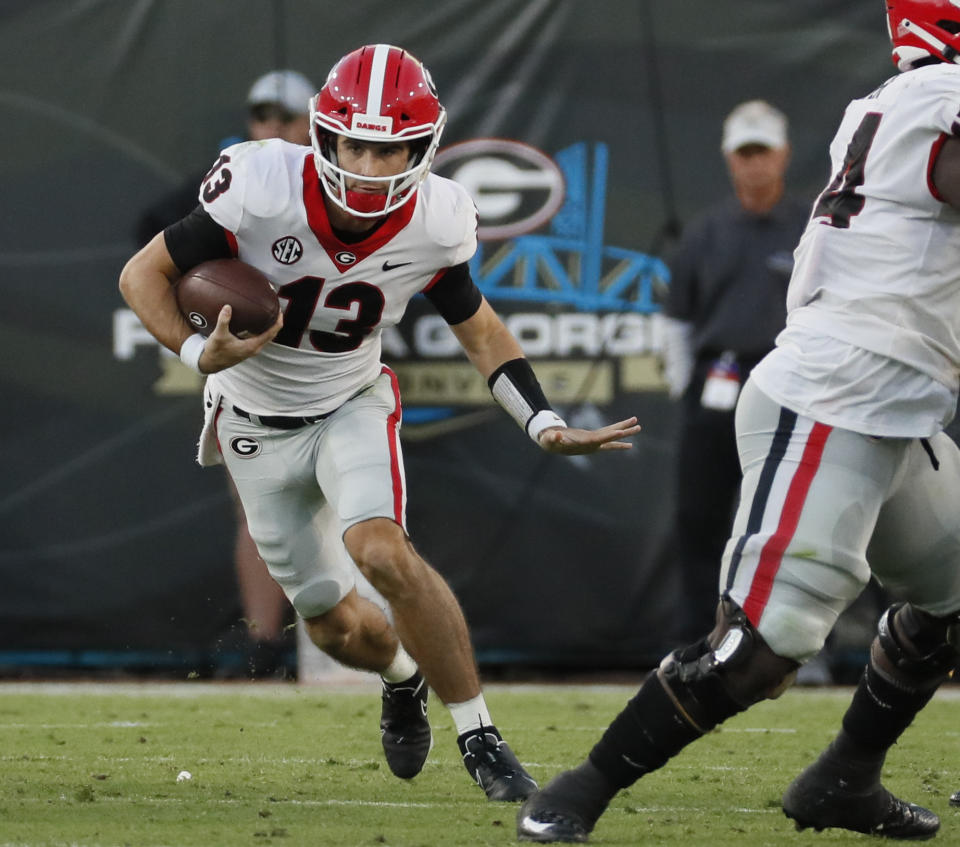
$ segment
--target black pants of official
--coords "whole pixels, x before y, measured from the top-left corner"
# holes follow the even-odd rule
[[[722,553],[730,532],[739,494],[741,474],[735,438],[734,410],[724,411],[703,408],[700,400],[709,363],[696,367],[690,386],[682,397],[676,475],[676,508],[673,535],[681,589],[679,639],[686,641],[701,637],[712,628],[719,592],[719,578]]]

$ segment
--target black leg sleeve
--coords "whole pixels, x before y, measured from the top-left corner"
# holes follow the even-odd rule
[[[701,735],[679,711],[656,673],[651,673],[644,682],[638,692],[610,725],[589,755],[590,761],[608,780],[619,788],[627,787],[645,774],[659,768],[688,744]]]

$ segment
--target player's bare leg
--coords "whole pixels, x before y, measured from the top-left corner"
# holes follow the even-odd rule
[[[416,552],[403,530],[391,520],[373,519],[352,526],[344,536],[344,542],[353,559],[370,582],[390,604],[397,633],[405,647],[416,660],[432,688],[444,703],[464,702],[480,694],[480,686],[466,624],[460,606],[446,582]]]
[[[490,800],[522,800],[537,788],[491,722],[482,694],[466,622],[458,602],[444,579],[417,553],[403,529],[391,520],[376,518],[353,525],[344,535],[344,544],[359,568],[390,605],[396,630],[403,645],[416,660],[430,685],[450,710],[458,729],[458,742],[467,770],[484,790]]]
[[[382,742],[387,763],[394,775],[406,779],[416,776],[422,769],[433,743],[432,732],[426,715],[427,699],[427,684],[412,659],[402,649],[396,634],[380,608],[353,589],[329,613],[305,620],[308,633],[315,644],[343,665],[378,672],[383,677],[382,708],[380,725]],[[398,673],[392,678],[400,681],[391,681],[391,670]]]
[[[335,607],[325,614],[305,620],[305,625],[310,638],[318,647],[340,663],[350,667],[379,673],[389,666],[396,654],[399,642],[383,611],[370,601],[361,597],[354,588]]]

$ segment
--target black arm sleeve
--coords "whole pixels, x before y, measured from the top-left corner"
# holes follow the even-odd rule
[[[224,229],[198,204],[192,211],[183,218],[167,227],[163,231],[166,247],[178,269],[183,273],[204,261],[233,257],[233,252]]]
[[[474,315],[481,305],[482,295],[473,280],[467,263],[462,263],[451,267],[432,285],[424,293],[448,324],[453,325],[463,322]]]

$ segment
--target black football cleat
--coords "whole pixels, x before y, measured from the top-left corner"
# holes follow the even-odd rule
[[[517,830],[518,840],[541,843],[586,843],[591,829],[579,815],[569,810],[561,810],[558,803],[542,792],[538,792],[527,799],[518,811],[517,820]]]
[[[527,773],[509,747],[502,739],[495,727],[487,726],[478,730],[465,733],[458,738],[458,744],[466,769],[491,801],[513,802],[525,799],[537,790],[537,784]]]
[[[611,799],[617,790],[588,759],[576,768],[558,774],[540,791],[530,797],[522,804],[517,817],[518,840],[542,843],[584,843]]]
[[[412,678],[400,683],[383,683],[381,720],[380,725],[383,747],[387,764],[394,775],[403,779],[410,779],[419,774],[423,767],[433,743],[432,731],[427,718],[428,686],[418,671]]]
[[[960,790],[959,790],[950,795],[949,802],[950,806],[955,807],[960,807]]]
[[[825,778],[817,770],[819,759],[795,779],[783,796],[782,807],[787,817],[794,820],[798,830],[812,828],[818,831],[828,828],[838,828],[881,837],[909,840],[931,839],[938,831],[940,824],[938,816],[926,808],[900,800],[878,783],[866,791],[851,791],[841,778]]]

